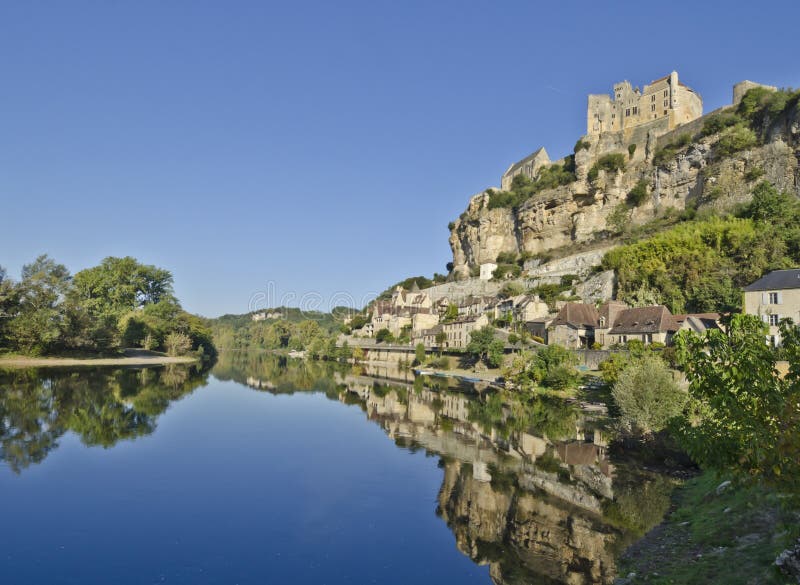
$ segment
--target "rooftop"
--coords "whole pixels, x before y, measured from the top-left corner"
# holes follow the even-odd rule
[[[772,290],[791,289],[800,289],[800,269],[788,269],[786,270],[778,270],[771,272],[760,279],[749,285],[744,288],[745,292]]]

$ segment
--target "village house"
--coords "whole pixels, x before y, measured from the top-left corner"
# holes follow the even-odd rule
[[[769,327],[768,340],[772,345],[779,345],[781,340],[779,329],[780,321],[785,318],[791,319],[795,323],[800,323],[800,269],[790,269],[786,270],[777,270],[770,273],[744,288],[744,313],[758,316]]]
[[[572,349],[589,348],[594,343],[595,329],[599,324],[600,314],[594,305],[572,302],[567,302],[560,310],[558,314],[547,329],[547,343],[560,345],[564,347]]]
[[[434,348],[438,348],[440,344],[437,340],[438,335],[443,332],[443,325],[439,324],[431,328],[414,332],[412,339],[413,344],[416,345],[422,343],[425,348],[429,349]]]
[[[489,316],[493,318],[494,308],[497,301],[495,297],[489,296],[469,296],[458,305],[458,317],[473,317],[488,313],[493,313]]]
[[[696,314],[677,314],[672,316],[678,325],[680,331],[690,331],[702,335],[710,330],[722,328],[719,322],[720,318],[720,314],[716,313],[700,313]]]
[[[456,348],[463,349],[468,345],[471,339],[470,334],[474,331],[489,325],[489,319],[485,314],[475,317],[470,317],[460,318],[448,323],[442,323],[442,330],[446,336],[445,348]]]
[[[660,343],[666,345],[670,343],[673,335],[677,332],[679,326],[670,312],[665,306],[654,306],[631,308],[620,311],[614,320],[611,328],[605,336],[605,347],[618,344],[623,345],[632,340],[639,340],[645,344]]]
[[[420,290],[415,283],[410,292],[398,286],[393,293],[391,300],[378,300],[373,304],[371,326],[362,328],[361,335],[372,337],[382,329],[387,329],[396,337],[402,334],[403,328],[411,328],[419,331],[437,325],[439,318],[438,312],[428,294]]]

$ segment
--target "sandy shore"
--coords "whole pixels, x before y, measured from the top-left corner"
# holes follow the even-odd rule
[[[171,357],[160,353],[141,350],[125,350],[125,356],[117,357],[101,358],[33,357],[18,356],[0,357],[0,368],[56,367],[87,366],[137,366],[160,365],[182,363],[191,363],[197,361],[197,358],[188,356],[180,357]]]

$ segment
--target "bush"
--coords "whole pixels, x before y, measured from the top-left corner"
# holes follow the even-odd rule
[[[562,164],[554,164],[540,169],[535,180],[531,180],[523,175],[517,175],[513,178],[510,190],[506,191],[498,191],[490,189],[485,192],[489,195],[488,209],[501,208],[516,208],[532,196],[541,191],[575,182],[575,171],[574,156],[568,156]]]
[[[575,153],[579,152],[581,150],[588,150],[590,147],[590,143],[587,141],[585,141],[581,138],[576,142],[573,151]]]
[[[765,172],[761,167],[753,167],[746,172],[744,176],[747,182],[753,182],[759,179],[764,176]]]
[[[164,343],[167,353],[171,356],[184,356],[192,350],[192,340],[188,335],[178,332],[172,332],[166,336]]]
[[[692,134],[684,133],[676,137],[675,140],[658,150],[655,154],[652,163],[658,166],[663,164],[674,158],[678,151],[692,143]]]
[[[521,284],[517,282],[509,282],[505,283],[499,292],[500,297],[508,298],[524,294],[526,288]]]
[[[517,277],[521,275],[522,270],[520,266],[516,264],[501,264],[493,271],[493,279],[497,280],[501,280],[512,277]]]
[[[633,143],[629,145],[628,146],[629,159],[632,159],[636,151],[637,147],[638,146],[634,143]]]
[[[727,156],[732,154],[758,145],[758,139],[754,131],[743,124],[738,124],[725,130],[722,135],[716,146],[717,152],[723,156]]]
[[[704,125],[700,133],[703,136],[707,136],[718,133],[727,128],[743,122],[743,118],[734,112],[722,112],[709,117],[704,123]]]
[[[643,179],[638,182],[628,194],[626,199],[629,204],[634,207],[637,207],[644,203],[648,196],[648,189],[649,181]]]
[[[386,328],[379,330],[376,334],[375,338],[378,343],[390,343],[395,340],[394,335]]]
[[[604,171],[607,173],[615,173],[625,169],[625,155],[618,153],[614,153],[612,154],[607,154],[600,157],[591,168],[588,174],[588,181],[594,181],[599,175],[599,171]]]
[[[646,355],[633,361],[623,369],[612,389],[612,394],[621,413],[620,422],[629,430],[649,436],[664,429],[670,420],[680,415],[688,397],[686,393],[678,387],[665,363],[657,357]]]

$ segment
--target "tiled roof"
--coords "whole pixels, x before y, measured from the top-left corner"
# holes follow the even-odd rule
[[[596,308],[592,305],[569,302],[564,305],[552,323],[552,326],[565,325],[576,328],[597,327],[599,324],[599,314]]]
[[[660,305],[627,309],[619,313],[609,334],[635,334],[644,333],[673,332],[678,330],[679,326],[672,315],[666,307]]]
[[[786,270],[778,270],[771,272],[743,289],[746,292],[773,290],[800,289],[800,269],[788,269]]]

